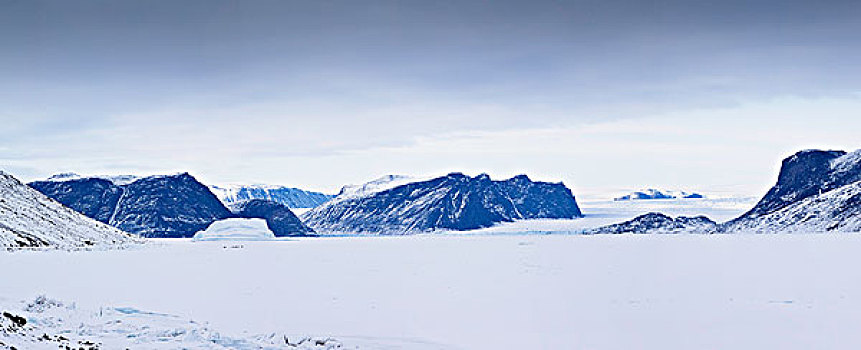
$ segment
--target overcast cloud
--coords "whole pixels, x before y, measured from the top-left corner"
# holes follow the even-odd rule
[[[0,167],[29,180],[68,170],[83,173],[150,173],[188,170],[208,182],[271,182],[329,191],[387,173],[487,172],[499,178],[523,171],[538,179],[563,180],[587,192],[599,189],[658,185],[715,188],[741,188],[754,193],[773,180],[778,159],[799,148],[818,147],[858,148],[861,96],[858,34],[861,30],[861,5],[856,1],[342,1],[0,1]]]

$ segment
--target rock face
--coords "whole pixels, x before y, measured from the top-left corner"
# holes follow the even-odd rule
[[[129,183],[117,183],[106,179],[96,178],[77,178],[57,179],[30,183],[31,187],[77,211],[102,222],[126,231],[145,237],[191,237],[196,232],[206,228],[214,221],[232,217],[232,213],[203,185],[187,173],[177,175],[144,177]]]
[[[486,173],[472,178],[457,172],[445,176],[425,181],[407,183],[380,191],[357,195],[353,193],[337,197],[331,201],[304,214],[304,222],[319,232],[352,232],[401,233],[440,230],[468,230],[492,226],[497,223],[523,219],[546,218],[574,218],[582,215],[574,197],[569,189],[560,183],[532,182],[525,174],[503,181],[492,181]]]
[[[631,220],[621,223],[583,231],[587,234],[615,234],[630,233],[641,234],[664,233],[712,233],[718,225],[713,221],[704,216],[690,217],[681,216],[673,218],[663,214],[654,212],[639,216]]]
[[[66,248],[116,245],[140,242],[140,239],[80,214],[45,196],[22,183],[10,175],[0,171],[0,248],[9,249],[28,247],[49,247]]]
[[[288,207],[282,204],[265,200],[255,199],[234,204],[230,207],[239,218],[248,218],[265,219],[269,229],[274,233],[276,237],[301,236],[309,236],[314,234],[314,230],[305,225]]]
[[[783,161],[778,181],[752,210],[722,226],[721,231],[726,232],[749,231],[756,232],[837,231],[852,232],[861,231],[861,213],[859,191],[861,187],[861,150],[855,152],[807,150],[799,152]]]
[[[223,186],[210,186],[210,189],[225,205],[230,206],[235,203],[247,201],[254,199],[259,199],[271,201],[282,204],[291,208],[314,208],[334,198],[334,196],[316,192],[307,191],[295,188],[281,186],[259,185],[227,185]]]
[[[689,199],[704,198],[703,195],[696,193],[691,193],[680,191],[663,191],[655,189],[647,189],[640,191],[636,191],[626,195],[614,198],[615,201],[640,200],[667,199]]]

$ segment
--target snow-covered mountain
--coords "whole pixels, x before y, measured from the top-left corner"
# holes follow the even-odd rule
[[[681,216],[674,218],[668,216],[660,213],[649,213],[637,217],[631,220],[620,223],[583,231],[586,234],[615,234],[630,233],[641,234],[664,233],[708,233],[713,232],[718,225],[713,221],[704,216],[690,217]]]
[[[188,173],[183,174],[142,177],[130,182],[118,182],[98,177],[62,176],[43,181],[29,183],[30,187],[87,216],[125,231],[148,237],[191,237],[194,233],[219,220],[234,216],[207,188]]]
[[[301,236],[306,236],[313,235],[314,231],[303,223],[288,207],[280,203],[259,199],[251,200],[235,203],[230,206],[235,215],[241,218],[248,218],[265,219],[270,230],[274,233],[276,237]]]
[[[861,150],[850,153],[835,151],[806,150],[797,153],[783,161],[778,181],[754,208],[740,217],[722,226],[721,231],[725,232],[748,231],[760,232],[831,231],[854,232],[861,231]]]
[[[279,203],[291,208],[312,208],[326,202],[334,197],[334,196],[317,192],[307,191],[301,189],[282,186],[264,185],[214,185],[209,188],[225,205],[230,206],[231,204],[254,199],[261,199]]]
[[[302,215],[305,223],[319,232],[361,232],[394,233],[417,232],[437,230],[465,230],[488,227],[500,222],[509,222],[520,219],[547,218],[574,218],[582,215],[574,197],[569,189],[560,183],[532,182],[525,174],[503,181],[493,181],[487,174],[471,177],[458,173],[453,173],[446,176],[424,181],[393,185],[396,181],[409,181],[403,178],[388,178],[392,181],[378,181],[379,186],[366,186],[357,191],[346,190],[338,197]]]
[[[340,200],[367,197],[367,196],[403,185],[414,182],[429,180],[429,178],[419,178],[411,176],[401,175],[386,175],[381,177],[360,185],[344,185],[335,199]]]
[[[643,189],[645,190],[635,191],[630,193],[613,199],[616,201],[637,200],[668,199],[675,199],[698,198],[704,198],[703,194],[681,191],[675,191],[651,189]]]
[[[9,249],[23,247],[53,247],[64,248],[112,245],[140,242],[140,239],[80,214],[72,210],[34,190],[7,173],[0,171],[0,248]]]

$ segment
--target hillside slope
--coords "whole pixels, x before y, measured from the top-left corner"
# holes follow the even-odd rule
[[[41,247],[71,248],[78,247],[113,245],[140,242],[141,240],[126,233],[87,217],[47,197],[25,185],[9,174],[0,171],[0,248]]]

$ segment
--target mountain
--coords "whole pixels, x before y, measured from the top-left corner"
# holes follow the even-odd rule
[[[785,159],[782,164],[777,183],[750,211],[722,226],[720,231],[727,232],[746,231],[765,232],[785,231],[789,232],[804,231],[837,231],[852,232],[861,231],[861,196],[858,191],[861,186],[861,150],[850,153],[839,151],[805,150]]]
[[[644,189],[646,190],[637,191],[613,199],[616,201],[639,200],[666,199],[687,199],[704,198],[704,196],[700,194],[681,191],[665,191],[654,189]]]
[[[625,222],[587,230],[582,233],[588,234],[615,234],[630,233],[641,234],[664,233],[712,233],[718,225],[713,221],[704,216],[690,217],[681,216],[673,218],[663,214],[654,212],[642,215]]]
[[[138,234],[144,237],[190,237],[196,232],[204,229],[214,221],[234,216],[209,189],[187,173],[174,175],[145,177],[121,182],[116,182],[106,178],[70,176],[54,177],[46,181],[38,181],[29,184],[32,188],[85,215],[125,231]]]
[[[399,233],[441,230],[466,230],[488,227],[500,222],[509,222],[521,219],[546,218],[573,218],[583,216],[571,191],[561,183],[532,182],[525,174],[503,181],[493,181],[487,174],[471,177],[458,173],[453,173],[446,176],[424,181],[412,182],[390,186],[391,182],[405,180],[401,178],[390,178],[394,181],[379,181],[359,191],[345,191],[333,200],[302,215],[305,223],[319,232],[374,232]]]
[[[287,206],[276,202],[258,199],[236,203],[230,207],[236,215],[241,218],[258,219],[265,219],[268,227],[277,237],[300,236],[306,236],[313,235],[314,231],[303,223]]]
[[[70,209],[25,185],[9,174],[0,171],[0,248],[9,249],[25,247],[52,247],[65,248],[112,245],[142,242],[138,238],[92,219]]]
[[[223,186],[210,186],[210,189],[225,205],[230,206],[231,204],[254,199],[260,199],[267,200],[279,203],[291,208],[313,208],[332,199],[334,196],[316,192],[307,191],[295,188],[281,186],[261,185],[225,185]]]
[[[723,232],[757,232],[764,233],[783,232],[825,232],[829,231],[842,232],[861,232],[861,181],[859,181],[822,194],[808,197],[778,210],[752,217],[746,217],[732,221],[721,227]]]
[[[417,182],[428,179],[421,179],[409,176],[401,175],[386,175],[376,179],[360,185],[349,185],[343,186],[339,193],[335,198],[342,200],[348,198],[357,198],[364,197],[383,191],[413,182]]]

